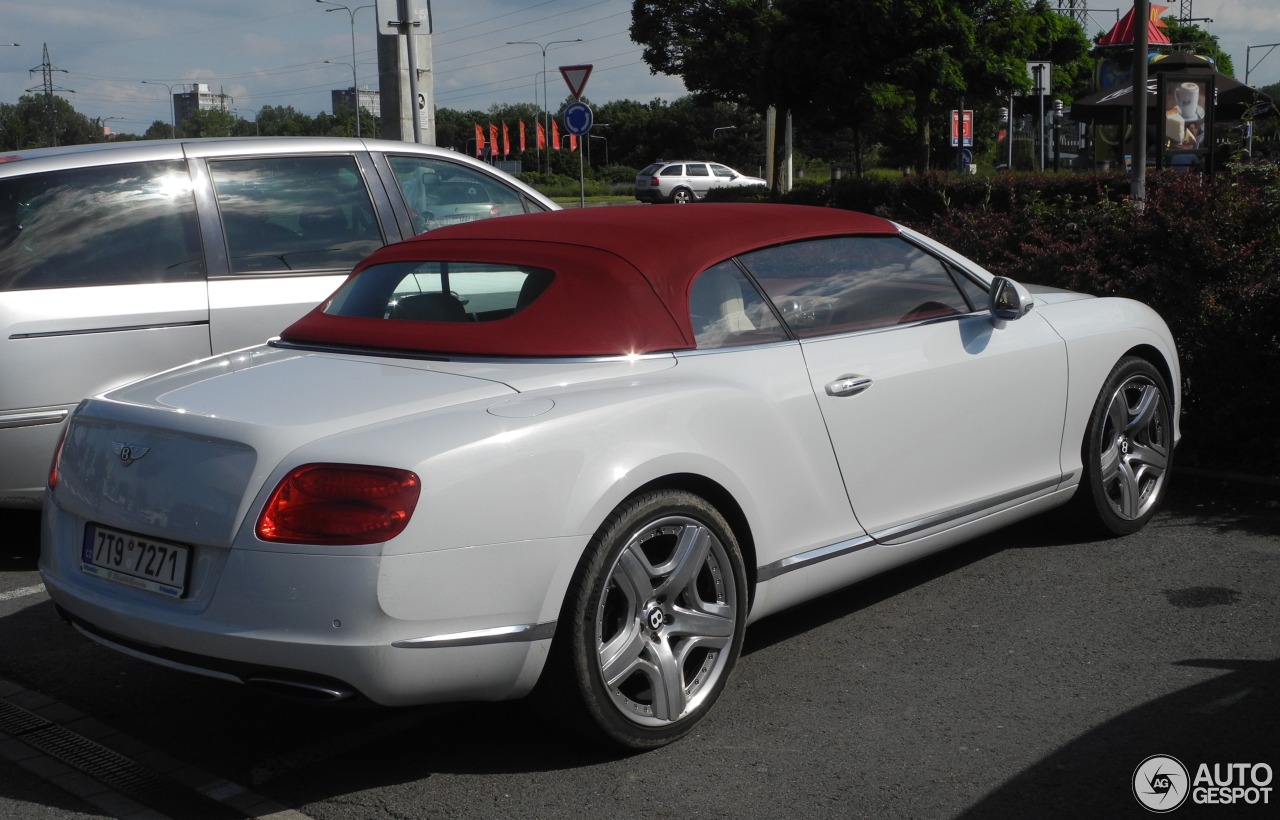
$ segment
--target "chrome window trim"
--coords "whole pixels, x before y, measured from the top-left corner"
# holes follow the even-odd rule
[[[17,334],[10,335],[8,339],[13,340],[65,337],[132,331],[208,326],[208,320],[183,322],[143,324],[80,329]]]
[[[11,429],[24,427],[37,426],[61,423],[69,415],[70,409],[59,409],[24,412],[0,415],[0,429]]]
[[[285,341],[277,338],[266,342],[269,346],[283,349],[335,354],[456,363],[511,364],[582,364],[642,361],[673,358],[691,351],[666,351],[643,354],[618,354],[584,357],[543,357],[491,356],[468,356],[443,353],[432,353],[383,348],[312,344]]]

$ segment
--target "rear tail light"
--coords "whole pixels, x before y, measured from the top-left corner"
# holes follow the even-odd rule
[[[48,490],[56,489],[59,479],[60,463],[68,430],[69,424],[64,424],[60,432],[54,452],[48,475]]]
[[[659,187],[660,183],[658,176],[653,176],[650,181],[650,187]]]
[[[407,525],[418,501],[421,485],[419,477],[411,471],[371,466],[339,464],[310,464],[296,468],[284,477],[272,493],[257,523],[257,535],[264,541],[332,545],[358,545],[387,541],[401,533]]]

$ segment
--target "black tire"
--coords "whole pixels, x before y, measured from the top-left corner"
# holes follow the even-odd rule
[[[688,734],[708,713],[722,691],[741,650],[747,611],[747,586],[742,556],[733,532],[719,512],[702,498],[683,491],[660,490],[628,500],[607,519],[592,540],[570,586],[547,666],[534,696],[546,718],[632,751],[659,748]]]
[[[694,200],[693,192],[689,189],[684,187],[680,187],[673,190],[670,200],[673,204],[691,204]]]
[[[1093,407],[1082,447],[1084,477],[1074,500],[1081,523],[1093,532],[1104,535],[1126,535],[1140,530],[1156,513],[1165,496],[1173,457],[1173,435],[1171,394],[1161,373],[1145,359],[1127,356],[1114,367]]]

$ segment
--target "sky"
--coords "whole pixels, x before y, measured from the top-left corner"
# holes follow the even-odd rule
[[[0,46],[0,102],[14,103],[23,94],[44,89],[43,50],[47,45],[53,88],[80,112],[121,133],[141,133],[155,121],[170,121],[170,88],[199,82],[230,97],[232,107],[247,120],[264,105],[290,106],[308,115],[331,111],[329,90],[351,86],[352,18],[346,11],[310,0],[2,0],[0,43],[19,43],[18,47]],[[679,78],[651,74],[629,35],[631,0],[433,0],[432,72],[437,107],[486,111],[494,104],[541,102],[543,54],[539,46],[506,44],[520,39],[546,44],[547,96],[559,102],[568,92],[557,66],[593,64],[583,98],[596,105],[622,99],[672,102],[687,93]],[[1251,85],[1280,83],[1280,51],[1255,46],[1280,43],[1280,3],[1275,0],[1190,0],[1198,25],[1218,37],[1223,50],[1232,56],[1238,78],[1243,79],[1248,55]],[[345,0],[355,12],[355,63],[361,87],[376,86],[376,15],[372,0]],[[1114,0],[1107,9],[1100,0],[1091,7],[1085,31],[1090,36],[1111,27],[1124,0]],[[1167,0],[1171,15],[1181,11],[1186,0]]]

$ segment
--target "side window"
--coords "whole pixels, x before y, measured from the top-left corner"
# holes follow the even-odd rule
[[[733,178],[734,174],[728,167],[717,164],[712,164],[710,167],[716,177],[728,180]]]
[[[185,161],[168,161],[95,167],[26,175],[0,180],[0,291],[203,280],[205,271],[191,183]]]
[[[857,236],[801,242],[756,251],[741,258],[779,310],[788,326],[801,338],[893,326],[970,312],[968,303],[941,261],[897,236]]]
[[[690,313],[698,349],[719,348],[785,340],[787,335],[761,295],[732,262],[724,262],[704,271],[694,282],[690,296]]]
[[[684,175],[684,165],[671,165],[664,168],[659,174],[659,176],[668,177],[678,177]]]
[[[691,177],[705,177],[709,176],[708,170],[706,165],[701,163],[696,163],[687,165],[687,175]]]
[[[524,200],[518,191],[487,175],[449,161],[415,156],[387,156],[388,160],[413,220],[414,231],[419,234],[441,226],[501,216],[525,213]]]
[[[273,273],[287,271],[348,269],[384,243],[367,189],[353,156],[332,156],[252,158],[209,161],[209,166],[227,243],[232,272],[239,274]]]

